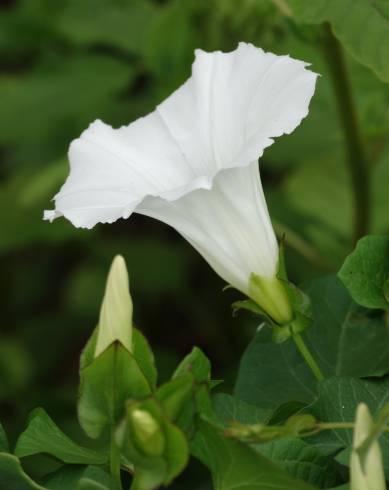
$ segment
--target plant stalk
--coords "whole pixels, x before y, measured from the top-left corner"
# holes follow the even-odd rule
[[[321,381],[325,379],[324,376],[316,362],[306,345],[302,337],[299,333],[295,333],[292,337],[300,353],[304,359],[306,363],[311,370],[317,380]]]
[[[325,37],[323,45],[325,56],[329,69],[337,103],[340,120],[343,128],[347,152],[347,157],[353,192],[354,208],[353,238],[354,242],[368,233],[369,229],[371,216],[370,201],[370,176],[367,158],[352,92],[352,88],[348,73],[342,48],[339,42],[332,33],[329,24],[325,24],[324,29],[325,33]]]
[[[121,475],[121,465],[120,452],[119,448],[116,443],[114,435],[114,426],[111,430],[110,453],[110,472],[113,479],[115,481],[117,490],[122,490]]]
[[[321,422],[317,424],[317,428],[321,430],[326,430],[345,429],[354,429],[355,427],[355,423],[353,422],[333,422],[323,423]],[[380,429],[384,432],[389,432],[389,426],[385,426]]]

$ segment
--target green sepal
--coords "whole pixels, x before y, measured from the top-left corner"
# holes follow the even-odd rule
[[[192,374],[188,372],[166,383],[159,388],[156,393],[156,397],[161,403],[169,419],[174,422],[179,420],[185,410],[186,405],[189,403],[193,404],[194,398],[195,380]]]
[[[250,312],[260,316],[264,316],[269,323],[274,323],[273,321],[266,313],[257,303],[250,299],[246,299],[248,300],[243,300],[235,301],[231,306],[233,310],[233,315],[235,316],[238,311],[242,309]]]
[[[277,322],[256,302],[252,299],[237,301],[232,304],[233,314],[242,309],[248,311],[263,318],[267,324],[272,328],[272,338],[275,343],[282,343],[289,339],[293,334],[300,333],[309,327],[312,323],[311,303],[309,297],[300,289],[288,280],[285,264],[284,243],[282,239],[279,248],[279,257],[277,269],[276,278],[282,286],[285,292],[293,314],[291,320],[285,323],[281,324]],[[259,280],[261,280],[260,276],[253,275]]]
[[[195,429],[195,415],[201,413],[211,417],[213,413],[210,393],[213,388],[221,383],[221,380],[212,380],[211,375],[211,364],[209,360],[199,348],[194,347],[192,351],[183,359],[173,374],[172,379],[167,385],[160,388],[161,393],[158,397],[165,396],[168,388],[172,391],[172,387],[176,387],[178,393],[171,392],[170,396],[177,399],[178,404],[178,397],[181,401],[179,415],[176,419],[172,413],[172,418],[179,427],[190,437],[194,435]],[[191,390],[187,389],[190,384]]]
[[[290,322],[293,317],[293,314],[290,302],[285,286],[285,282],[276,276],[270,277],[261,276],[252,272],[249,279],[248,296],[256,302],[273,320],[277,324],[282,325]]]
[[[116,434],[116,441],[125,457],[134,464],[134,478],[131,490],[152,490],[160,486],[169,484],[186,466],[189,456],[189,450],[187,441],[181,430],[168,419],[161,404],[155,399],[150,398],[139,402],[127,402],[124,419],[118,428]],[[143,419],[148,427],[141,427],[143,422],[142,417],[134,418],[133,413],[149,414]],[[145,436],[149,433],[149,439]]]
[[[294,319],[292,320],[293,326],[292,333],[299,333],[309,327],[312,322],[312,317],[311,302],[309,296],[294,284],[290,282],[287,275],[285,259],[285,252],[284,239],[282,239],[279,246],[279,256],[277,272],[277,277],[283,284],[289,299],[294,315]]]
[[[311,325],[312,321],[310,318],[297,311],[295,311],[293,320],[288,324],[281,326],[277,325],[273,325],[272,334],[272,338],[275,343],[281,343],[289,339],[293,335],[302,332]]]
[[[130,398],[138,399],[149,395],[155,390],[156,374],[153,356],[144,338],[139,331],[133,329],[132,353],[127,350],[121,343],[117,342],[109,346],[106,350],[95,358],[96,331],[94,332],[81,356],[80,383],[80,392],[78,406],[78,415],[80,423],[87,435],[93,438],[99,437],[105,428],[114,426],[123,415],[125,401]]]

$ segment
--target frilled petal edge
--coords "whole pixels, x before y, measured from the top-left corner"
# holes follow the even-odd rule
[[[77,227],[91,228],[98,223],[112,223],[121,217],[127,219],[146,198],[155,197],[174,201],[197,189],[211,189],[214,177],[224,169],[246,166],[261,156],[265,148],[273,144],[273,138],[293,131],[307,114],[310,100],[313,94],[317,75],[306,69],[306,64],[286,56],[277,56],[245,43],[240,43],[238,48],[230,53],[207,53],[197,49],[191,78],[151,113],[126,126],[116,129],[97,120],[72,143],[69,150],[70,172],[69,177],[55,198],[55,211],[45,211],[44,218],[51,221],[60,216],[65,216]]]

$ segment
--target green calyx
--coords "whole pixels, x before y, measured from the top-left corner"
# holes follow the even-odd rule
[[[282,343],[292,336],[300,333],[310,326],[312,322],[310,310],[310,301],[307,295],[288,280],[285,265],[283,244],[281,241],[280,248],[279,259],[277,273],[272,277],[266,277],[253,273],[250,275],[248,291],[249,299],[235,302],[232,306],[234,310],[244,309],[265,318],[268,324],[272,327],[273,335],[273,341],[277,343]]]
[[[249,286],[249,295],[251,299],[257,303],[264,312],[271,317],[271,319],[279,325],[289,324],[293,318],[293,313],[291,304],[286,290],[281,280],[276,277],[269,278],[260,276],[254,273],[252,273],[250,277]]]

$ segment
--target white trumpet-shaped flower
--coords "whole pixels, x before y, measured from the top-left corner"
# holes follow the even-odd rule
[[[250,279],[252,272],[264,280],[264,289],[277,290],[276,272],[278,259],[278,247],[269,216],[261,184],[257,161],[275,137],[291,133],[308,113],[309,103],[314,91],[316,75],[305,68],[306,64],[286,56],[278,56],[241,42],[237,49],[231,53],[197,51],[190,78],[150,114],[116,130],[97,120],[72,143],[69,151],[70,175],[55,199],[55,211],[45,211],[45,220],[64,216],[78,227],[92,228],[97,223],[111,223],[120,218],[127,218],[134,212],[158,219],[172,226],[198,250],[220,276],[237,289],[250,296]],[[289,314],[286,307],[285,313],[269,311],[276,321],[283,321]],[[262,307],[260,298],[255,298]]]
[[[358,450],[372,433],[374,429],[374,424],[369,409],[366,404],[360,403],[357,408],[353,442],[353,449],[350,462],[351,490],[386,490],[385,477],[383,467],[382,455],[379,443],[376,439],[372,440],[365,450],[362,457]]]

